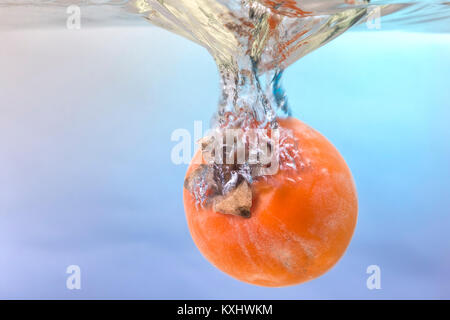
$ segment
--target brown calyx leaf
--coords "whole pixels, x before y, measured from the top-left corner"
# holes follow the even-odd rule
[[[214,179],[214,171],[212,167],[208,165],[202,164],[200,164],[189,176],[185,178],[184,182],[184,186],[188,191],[192,193],[196,184],[198,181],[203,180],[206,185],[213,189],[217,189],[217,185]]]
[[[223,196],[218,196],[214,198],[213,203],[213,210],[220,213],[227,214],[235,215],[247,218],[251,217],[250,216],[250,209],[252,205],[252,192],[250,187],[247,181],[243,181],[238,187],[232,190],[227,194]]]
[[[197,200],[201,205],[212,205],[212,209],[218,213],[235,215],[247,218],[250,218],[250,209],[252,205],[252,193],[251,186],[248,181],[253,180],[249,176],[252,171],[251,167],[246,163],[241,165],[236,162],[240,161],[239,150],[245,157],[246,151],[244,146],[227,147],[226,140],[219,140],[213,136],[207,136],[197,141],[200,146],[203,158],[208,163],[199,165],[185,180],[184,186]],[[215,163],[216,157],[226,162],[219,164]],[[240,151],[239,147],[245,149]]]

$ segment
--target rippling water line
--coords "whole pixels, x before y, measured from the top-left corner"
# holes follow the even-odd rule
[[[101,26],[147,26],[141,14],[130,8],[135,7],[136,3],[144,3],[144,0],[106,0],[103,4],[90,0],[0,0],[0,30],[11,29],[18,29],[38,27],[43,28],[48,27],[65,28],[68,14],[66,10],[69,5],[77,5],[82,7],[84,20],[83,25],[88,27]],[[382,29],[389,30],[398,30],[432,32],[450,32],[450,1],[434,0],[411,1],[407,0],[398,0],[378,1],[374,0],[367,4],[371,6],[378,6],[395,5],[403,7],[403,9],[382,18]],[[319,7],[325,7],[331,10],[337,10],[343,6],[345,0],[318,0]],[[365,1],[355,0],[348,0],[348,2],[362,3]],[[296,1],[302,4],[313,0]],[[220,2],[224,1],[214,0]]]

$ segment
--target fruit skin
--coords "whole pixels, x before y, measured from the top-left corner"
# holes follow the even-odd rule
[[[357,221],[357,198],[355,185],[349,169],[344,160],[335,147],[322,135],[302,122],[294,118],[278,119],[281,127],[291,129],[296,137],[301,151],[300,155],[307,165],[297,173],[282,171],[265,179],[259,179],[252,184],[253,202],[250,219],[215,212],[209,207],[196,207],[194,197],[184,188],[184,204],[188,226],[193,240],[204,257],[220,270],[239,280],[260,286],[275,287],[299,284],[317,277],[329,270],[343,255],[351,239]],[[187,172],[187,176],[197,167],[201,154],[197,152]],[[293,184],[287,178],[298,178],[302,180]]]

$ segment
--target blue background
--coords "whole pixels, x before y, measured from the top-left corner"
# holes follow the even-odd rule
[[[170,138],[172,131],[182,127],[192,132],[194,120],[202,120],[206,125],[215,109],[219,93],[217,71],[205,49],[157,28],[87,28],[79,31],[53,30],[2,32],[0,58],[0,260],[0,298],[64,298],[233,299],[416,298],[450,298],[450,144],[449,35],[373,31],[348,33],[297,62],[286,71],[284,83],[294,115],[320,131],[332,141],[345,157],[354,175],[359,195],[359,219],[355,234],[348,250],[336,267],[320,278],[299,286],[272,289],[253,286],[234,280],[216,269],[202,257],[190,238],[182,204],[182,186],[186,165],[173,165],[170,156],[174,143]],[[66,290],[66,267],[73,264],[81,266],[82,290]],[[373,263],[381,267],[381,290],[368,290],[366,268]]]

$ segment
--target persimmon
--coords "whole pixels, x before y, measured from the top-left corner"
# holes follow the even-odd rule
[[[354,182],[348,166],[338,151],[323,135],[295,118],[277,119],[280,127],[291,131],[297,143],[289,148],[298,148],[303,165],[296,170],[284,170],[280,168],[276,174],[257,178],[245,186],[240,185],[229,193],[235,193],[226,201],[248,201],[245,195],[250,191],[251,201],[248,211],[241,214],[225,214],[217,211],[217,205],[198,205],[198,201],[185,182],[184,197],[184,204],[188,226],[193,240],[204,257],[220,270],[235,278],[245,282],[261,286],[276,287],[299,284],[322,275],[337,263],[344,253],[352,237],[357,219],[357,196]],[[186,175],[186,182],[203,165],[202,155],[200,151],[195,155]]]

